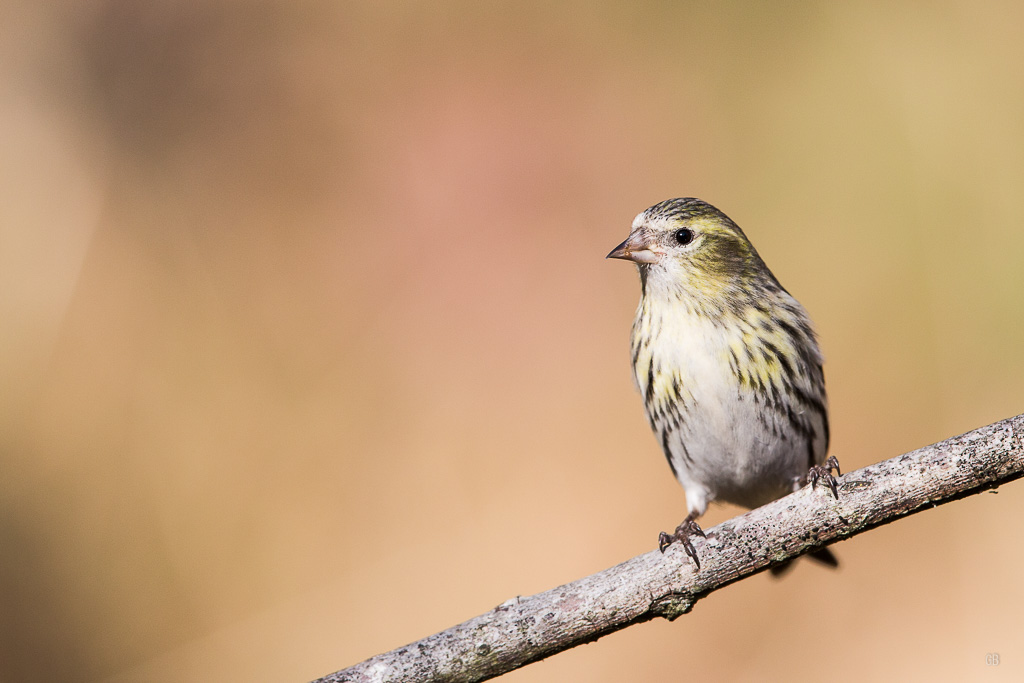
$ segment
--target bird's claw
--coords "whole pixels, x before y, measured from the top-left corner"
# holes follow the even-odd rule
[[[693,536],[699,536],[706,539],[705,533],[696,521],[688,516],[676,529],[672,534],[661,532],[659,536],[659,549],[663,554],[668,546],[677,541],[682,545],[686,553],[693,561],[696,569],[700,570],[700,563],[695,549],[690,539]]]
[[[835,497],[838,501],[838,483],[836,479],[832,474],[832,470],[835,470],[836,476],[841,476],[839,462],[835,456],[829,456],[823,465],[815,465],[810,468],[808,476],[812,489],[816,488],[817,483],[820,480],[827,484]]]

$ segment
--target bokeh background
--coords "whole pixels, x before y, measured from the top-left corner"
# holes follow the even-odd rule
[[[743,226],[782,282],[805,303],[821,330],[832,409],[833,453],[853,469],[1024,411],[1024,362],[1024,5],[1014,2],[558,2],[51,2],[4,0],[0,34],[0,674],[4,681],[304,681],[445,628],[516,596],[540,592],[648,551],[685,513],[684,499],[644,421],[628,370],[628,331],[639,290],[634,268],[603,256],[625,236],[634,214],[665,197],[693,195],[712,201]],[[508,682],[741,679],[873,679],[1020,680],[1024,672],[1024,585],[1019,581],[1024,484],[1015,484],[875,530],[838,546],[838,573],[803,562],[781,581],[762,575],[716,593],[679,621],[646,623],[507,675]],[[709,526],[739,512],[718,506],[706,518]]]

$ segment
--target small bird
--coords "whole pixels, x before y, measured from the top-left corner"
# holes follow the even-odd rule
[[[658,541],[662,552],[673,542],[680,542],[699,570],[700,563],[690,537],[705,535],[696,521],[716,499],[752,509],[786,495],[810,480],[813,486],[822,479],[839,498],[833,469],[839,474],[838,460],[826,456],[829,440],[828,412],[821,355],[811,321],[802,305],[781,286],[738,225],[712,205],[695,198],[674,198],[658,203],[636,216],[629,236],[606,257],[634,261],[640,274],[641,297],[632,328],[631,353],[634,379],[643,399],[646,416],[678,481],[685,491],[689,514],[672,535],[662,532]],[[824,563],[837,564],[830,551],[823,549],[815,553]]]

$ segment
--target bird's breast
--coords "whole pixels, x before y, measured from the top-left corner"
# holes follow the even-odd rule
[[[692,313],[682,306],[665,308],[641,306],[634,327],[633,369],[637,385],[644,399],[645,408],[652,425],[663,418],[674,418],[673,422],[689,421],[696,415],[718,427],[725,428],[729,419],[725,406],[735,399],[740,387],[730,363],[730,345],[728,332],[720,323]]]

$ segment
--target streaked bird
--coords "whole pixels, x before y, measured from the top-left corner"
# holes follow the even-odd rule
[[[838,498],[838,488],[831,470],[840,471],[835,457],[826,458],[829,441],[828,412],[821,353],[810,319],[801,304],[782,287],[738,225],[716,208],[696,198],[677,198],[658,203],[637,216],[627,239],[610,252],[607,257],[634,261],[640,274],[641,297],[632,329],[631,346],[633,376],[641,394],[647,419],[686,495],[688,515],[672,534],[662,532],[658,543],[662,551],[673,542],[680,542],[699,570],[699,560],[690,537],[705,535],[696,521],[716,499],[752,509],[781,497],[808,481],[824,480]],[[835,565],[835,557],[826,548],[814,554],[822,561]]]

